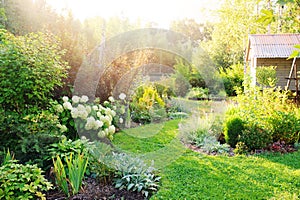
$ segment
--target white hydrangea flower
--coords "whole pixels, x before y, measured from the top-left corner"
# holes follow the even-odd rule
[[[87,105],[86,104],[85,108],[88,114],[90,114],[92,110],[91,106]]]
[[[85,110],[81,110],[77,112],[79,113],[78,116],[79,117],[82,119],[87,119],[88,115],[87,111]]]
[[[58,113],[62,113],[64,110],[63,106],[59,104],[60,105],[57,105],[56,104],[55,109]]]
[[[119,122],[121,125],[124,121],[123,118],[119,118]]]
[[[63,102],[68,102],[69,100],[70,99],[66,96],[65,96],[62,98]]]
[[[98,111],[99,109],[97,105],[93,105],[95,106],[92,106],[92,108],[94,111]]]
[[[104,106],[108,106],[110,103],[108,101],[104,101],[103,104]]]
[[[109,133],[109,129],[107,128],[106,128],[104,130],[106,137]]]
[[[78,109],[76,108],[72,108],[71,113],[72,118],[74,119],[78,118],[79,114]]]
[[[115,101],[113,97],[111,95],[108,99],[109,101],[113,103]]]
[[[99,105],[99,111],[102,111],[106,109],[101,105]]]
[[[113,118],[109,115],[107,115],[103,118],[105,118],[105,122],[109,125],[111,125],[112,119]]]
[[[94,130],[96,130],[102,127],[103,126],[103,122],[98,120],[96,120],[94,126]]]
[[[88,96],[84,95],[83,95],[80,100],[80,102],[85,103],[89,100]]]
[[[112,109],[115,110],[118,108],[115,106],[113,106]]]
[[[80,104],[78,104],[77,109],[80,111],[85,111],[86,109],[84,105]]]
[[[102,115],[101,112],[97,112],[96,114],[99,119],[100,119]]]
[[[126,96],[126,94],[122,93],[120,93],[119,98],[121,100],[125,100]]]
[[[72,106],[70,102],[64,102],[63,105],[64,108],[70,110],[72,109]]]
[[[90,130],[93,129],[94,125],[95,125],[95,121],[94,117],[90,116],[92,117],[88,117],[87,120],[85,127],[86,130]]]
[[[109,126],[108,131],[108,133],[112,134],[115,133],[115,127],[116,126],[113,125]]]
[[[101,120],[104,124],[106,121],[106,119],[104,115],[102,115],[98,118],[100,118],[100,122]]]
[[[116,116],[116,113],[113,109],[111,112],[112,117]]]
[[[111,115],[111,111],[113,111],[109,108],[106,108],[105,113],[107,115]]]
[[[101,131],[98,132],[98,136],[99,138],[103,138],[106,137],[106,133],[105,132],[101,130]]]
[[[72,102],[75,104],[79,103],[80,99],[80,97],[79,97],[75,95],[75,96],[72,97]]]

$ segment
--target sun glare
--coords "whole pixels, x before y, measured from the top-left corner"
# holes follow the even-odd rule
[[[138,0],[128,0],[124,1],[120,0],[112,0],[108,1],[96,0],[46,0],[57,12],[63,13],[70,9],[75,17],[83,21],[84,19],[95,16],[100,16],[106,18],[116,16],[129,18],[132,22],[138,19],[145,23],[150,22],[154,23],[159,27],[168,27],[171,21],[186,18],[192,18],[199,22],[211,21],[215,20],[210,11],[217,9],[220,4],[220,0],[176,0],[172,1],[166,0],[165,1],[159,0],[144,1]]]

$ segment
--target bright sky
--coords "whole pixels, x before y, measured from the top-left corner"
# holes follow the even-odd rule
[[[215,18],[212,16],[210,11],[217,9],[222,0],[104,0],[45,0],[59,12],[66,8],[70,8],[73,12],[73,14],[76,18],[83,20],[86,18],[96,16],[100,16],[107,18],[114,16],[124,17],[128,17],[130,20],[135,21],[139,18],[144,22],[156,22],[161,28],[167,28],[171,21],[186,18],[194,18],[198,22],[211,21]]]

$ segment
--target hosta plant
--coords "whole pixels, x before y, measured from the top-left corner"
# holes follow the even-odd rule
[[[157,190],[159,186],[160,177],[153,174],[154,168],[144,163],[144,161],[136,157],[133,157],[129,155],[121,153],[119,154],[113,153],[111,157],[110,156],[106,162],[108,165],[116,170],[115,177],[116,175],[115,182],[115,187],[121,189],[126,188],[124,189],[140,192],[147,198],[149,195]]]

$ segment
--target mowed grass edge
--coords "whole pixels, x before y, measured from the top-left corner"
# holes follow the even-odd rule
[[[266,154],[255,156],[236,156],[232,157],[224,156],[212,156],[200,154],[187,149],[183,145],[181,153],[177,158],[171,162],[162,162],[166,164],[159,169],[159,174],[162,178],[160,190],[150,199],[299,199],[300,195],[300,152],[282,155],[280,154]],[[172,120],[164,123],[156,134],[151,137],[134,137],[133,134],[143,131],[152,130],[159,125],[153,124],[147,125],[147,128],[137,130],[137,128],[131,129],[118,133],[115,138],[114,143],[117,147],[127,152],[138,154],[148,153],[152,151],[156,151],[163,149],[176,139],[178,132],[178,124],[181,120]],[[148,133],[140,133],[144,136]]]

